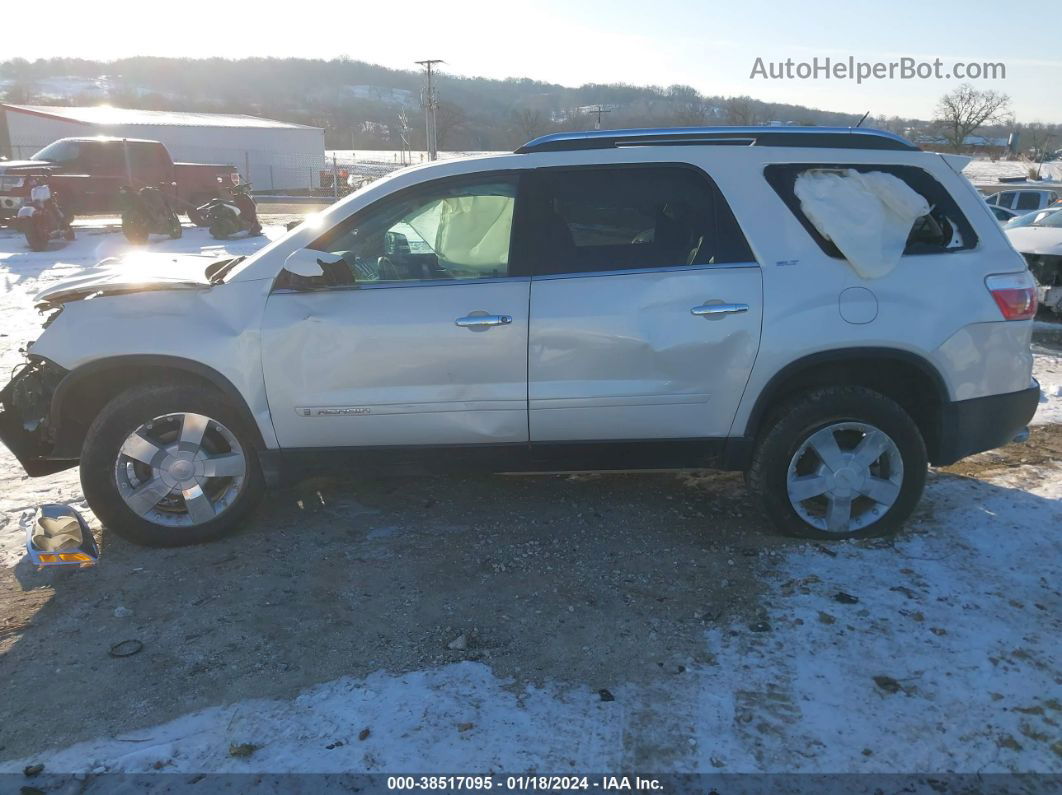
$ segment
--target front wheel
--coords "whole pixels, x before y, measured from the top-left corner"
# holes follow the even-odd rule
[[[86,499],[105,527],[130,541],[151,546],[180,546],[213,540],[230,533],[262,497],[263,480],[255,452],[253,434],[237,411],[219,394],[207,388],[152,385],[127,390],[109,403],[99,414],[87,433],[80,464],[81,481]]]
[[[25,221],[24,232],[27,244],[32,251],[39,252],[47,250],[50,237],[47,223],[43,218],[39,212]]]
[[[862,387],[822,387],[791,400],[774,413],[759,441],[748,476],[749,484],[773,524],[783,533],[805,538],[832,539],[875,537],[893,532],[911,514],[924,489],[928,461],[925,443],[916,424],[901,406],[878,392]]]
[[[137,245],[146,244],[149,240],[150,235],[147,223],[142,220],[139,215],[127,214],[122,216],[122,231],[128,242]]]
[[[224,219],[220,219],[211,224],[209,231],[211,236],[215,239],[224,240],[228,238],[237,231],[235,225]]]

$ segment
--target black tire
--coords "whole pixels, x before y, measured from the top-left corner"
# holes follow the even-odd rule
[[[123,217],[122,226],[123,234],[129,243],[140,245],[146,244],[149,240],[150,235],[146,224],[138,218],[131,217],[127,218]]]
[[[182,546],[215,540],[234,531],[240,522],[259,502],[265,488],[255,449],[255,436],[239,412],[220,394],[206,387],[171,385],[146,385],[126,390],[106,405],[90,426],[83,446],[80,464],[80,477],[85,497],[105,528],[136,544],[160,547]],[[241,488],[228,506],[208,522],[177,527],[150,521],[132,510],[120,494],[116,474],[116,463],[125,440],[141,426],[157,417],[182,412],[201,414],[223,424],[238,441],[246,459],[246,472]]]
[[[212,238],[220,240],[226,240],[232,235],[232,227],[227,221],[221,220],[211,225],[209,231]]]
[[[198,227],[206,227],[210,225],[209,219],[199,212],[198,208],[211,200],[211,195],[201,195],[191,198],[192,206],[187,209],[186,213],[191,223]]]
[[[824,540],[875,537],[891,534],[905,521],[917,505],[924,489],[928,460],[924,441],[916,424],[902,407],[884,395],[864,387],[840,386],[815,389],[792,399],[773,412],[760,435],[747,478],[748,485],[777,529],[786,535]],[[890,506],[877,518],[854,531],[833,532],[813,526],[799,514],[789,498],[788,479],[791,463],[802,446],[816,432],[839,423],[863,423],[881,431],[892,441],[899,453],[903,469],[898,494]],[[856,506],[854,500],[851,514],[855,516]],[[862,514],[868,519],[874,514]]]
[[[49,238],[46,232],[42,232],[36,224],[31,224],[26,227],[25,235],[27,243],[30,249],[36,252],[40,252],[44,251],[48,248]]]

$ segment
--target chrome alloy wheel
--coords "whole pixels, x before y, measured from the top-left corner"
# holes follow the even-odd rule
[[[860,422],[842,422],[825,427],[809,436],[798,449],[790,461],[786,484],[790,503],[799,516],[811,526],[825,532],[843,534],[861,530],[881,518],[898,499],[903,481],[903,461],[898,447],[888,435],[871,425]]]
[[[136,429],[123,443],[115,464],[115,479],[120,496],[134,513],[152,523],[171,526],[197,526],[212,520],[233,504],[242,490],[247,474],[247,458],[234,434],[219,422],[201,414],[189,413],[174,413],[158,417]]]

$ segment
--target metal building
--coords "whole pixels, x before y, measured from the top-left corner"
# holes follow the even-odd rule
[[[101,135],[158,140],[166,145],[175,161],[232,164],[259,190],[286,190],[319,187],[321,171],[325,168],[324,129],[251,116],[127,109],[105,106],[85,107],[38,106],[0,104],[0,150],[17,159],[26,158],[58,138]]]

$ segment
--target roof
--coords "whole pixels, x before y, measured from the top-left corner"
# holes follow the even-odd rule
[[[547,151],[562,151],[657,145],[726,145],[905,150],[918,150],[917,146],[903,138],[888,132],[865,128],[818,127],[719,127],[652,128],[557,133],[536,138],[516,150],[517,154]]]
[[[9,111],[25,113],[36,116],[99,126],[125,126],[150,125],[196,127],[248,128],[271,129],[321,129],[309,126],[239,114],[218,114],[146,110],[119,108],[104,105],[75,107],[20,105],[0,103],[0,108]]]

